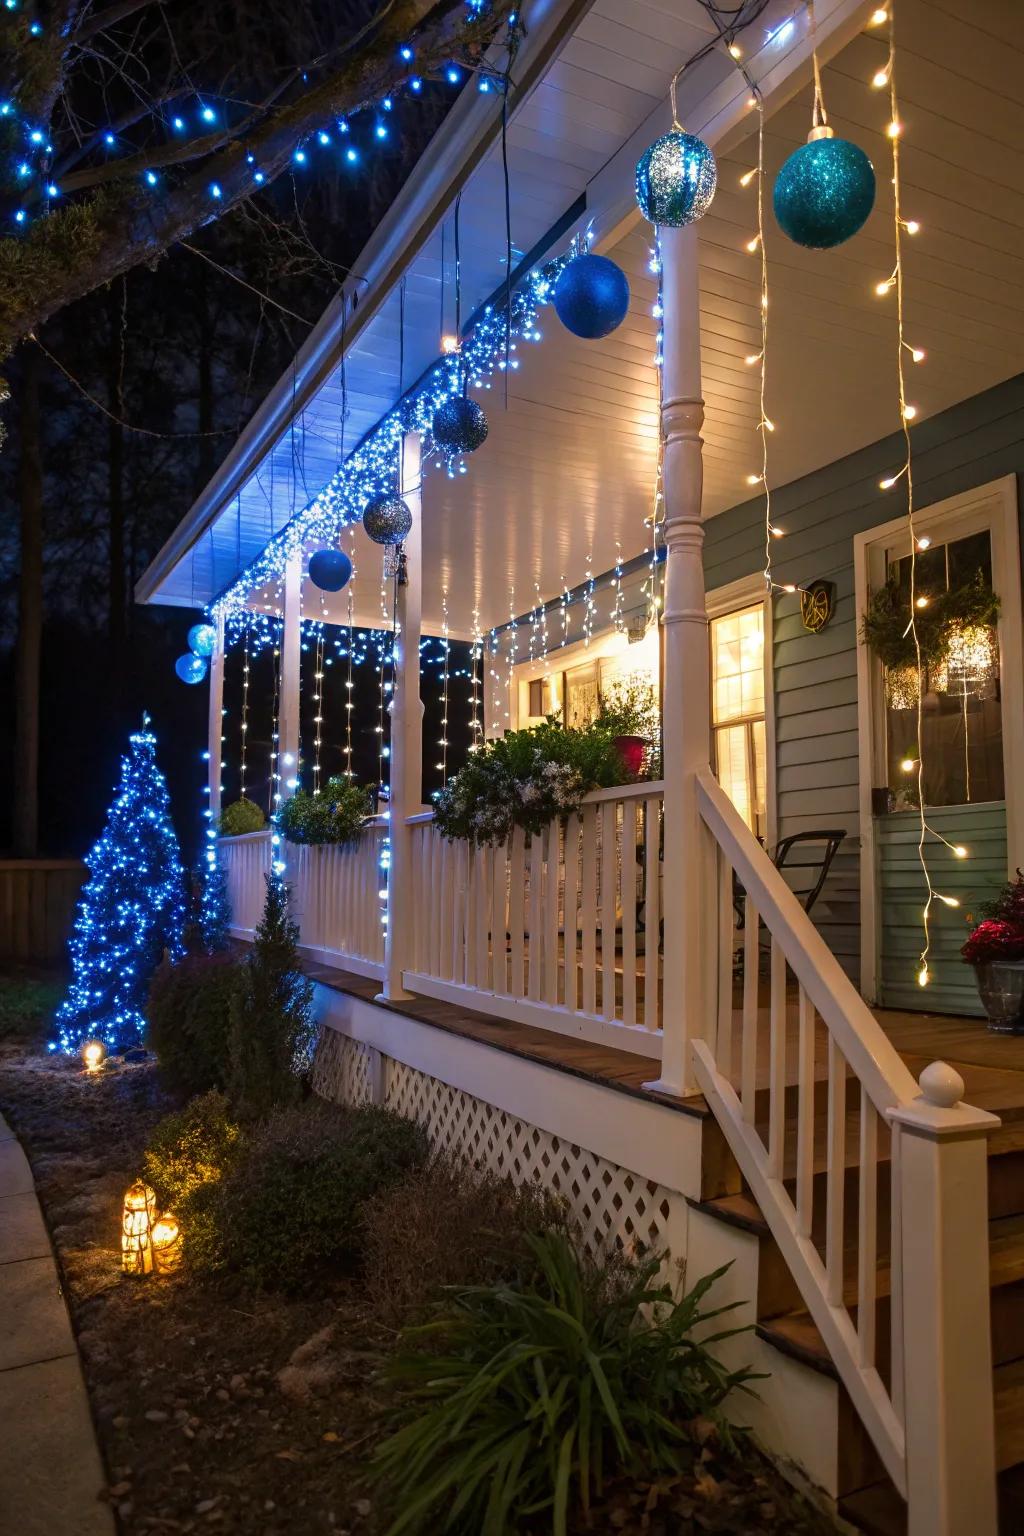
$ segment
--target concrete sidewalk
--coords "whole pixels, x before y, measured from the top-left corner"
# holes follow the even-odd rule
[[[12,1131],[0,1115],[0,1447],[0,1531],[26,1536],[114,1536],[114,1520],[109,1506],[97,1497],[107,1482],[96,1443],[76,1347],[29,1164]]]

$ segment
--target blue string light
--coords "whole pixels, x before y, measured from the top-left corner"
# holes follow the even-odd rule
[[[173,961],[182,955],[185,914],[184,879],[177,840],[170,818],[168,788],[155,760],[156,739],[145,716],[142,730],[130,736],[130,752],[122,761],[120,783],[102,835],[85,860],[91,876],[84,887],[69,948],[74,977],[55,1018],[59,1036],[49,1049],[75,1053],[86,1038],[99,1038],[110,1049],[123,1049],[140,1042],[144,1028],[143,1008],[150,978],[165,948]]]

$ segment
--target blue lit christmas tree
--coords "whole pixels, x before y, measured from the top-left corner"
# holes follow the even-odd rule
[[[85,860],[91,875],[84,889],[69,947],[74,979],[55,1017],[60,1039],[52,1047],[75,1053],[86,1039],[97,1038],[116,1051],[140,1043],[144,1026],[143,1007],[151,976],[166,949],[173,960],[182,956],[186,893],[178,843],[170,818],[168,792],[155,758],[156,739],[144,714],[142,730],[130,736],[130,754],[122,760],[121,781],[103,833]]]
[[[198,913],[201,942],[206,953],[211,954],[225,950],[228,946],[231,917],[226,875],[217,858],[215,842],[210,844],[205,869],[202,873]]]

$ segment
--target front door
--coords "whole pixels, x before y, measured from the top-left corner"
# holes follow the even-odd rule
[[[981,1013],[972,971],[959,958],[969,919],[1007,877],[1011,848],[1020,848],[1021,698],[1020,568],[1015,487],[1011,479],[934,506],[915,516],[916,547],[912,550],[907,522],[902,519],[856,540],[858,613],[876,615],[876,645],[861,644],[859,657],[862,842],[862,977],[865,996],[882,1006],[964,1014]],[[953,902],[933,901],[928,918],[930,941],[928,987],[919,985],[926,888],[919,852],[923,834],[918,783],[923,785],[926,829],[922,848],[934,889]],[[926,644],[920,674],[915,660],[897,653],[909,649],[902,618],[909,607],[912,563],[914,592]],[[985,593],[996,592],[1001,607],[997,623],[986,622]]]

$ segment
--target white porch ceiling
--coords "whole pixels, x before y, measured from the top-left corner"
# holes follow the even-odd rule
[[[480,396],[490,419],[490,438],[457,481],[435,472],[424,483],[424,616],[427,629],[439,629],[441,587],[446,584],[453,632],[469,634],[475,607],[485,628],[533,605],[537,583],[544,598],[644,549],[655,473],[657,392],[648,226],[632,218],[609,250],[629,274],[633,300],[625,325],[603,342],[580,343],[545,310],[541,345],[521,347],[506,406],[501,382]],[[908,339],[927,350],[927,363],[911,370],[911,396],[923,418],[1024,369],[1024,162],[1019,131],[1024,95],[1024,45],[1016,0],[987,0],[983,30],[949,0],[897,0],[905,213],[923,226],[906,247]],[[872,292],[893,264],[887,94],[868,85],[884,58],[883,38],[871,31],[856,36],[825,69],[825,98],[835,131],[862,144],[875,163],[879,199],[865,229],[840,250],[814,254],[785,241],[770,214],[770,187],[780,162],[806,137],[811,101],[806,89],[769,117],[766,135],[770,317],[768,413],[778,425],[771,441],[771,481],[782,485],[893,431],[896,419],[894,302]],[[595,208],[612,175],[616,198],[628,198],[628,165],[620,149],[664,100],[671,71],[709,35],[710,20],[694,0],[596,0],[513,122],[510,133],[514,244],[529,251],[584,191]],[[399,391],[399,296],[393,292],[348,352],[345,433],[337,368],[277,445],[152,594],[157,602],[213,596],[330,477],[344,454],[394,402]],[[738,177],[756,161],[750,138],[719,154],[719,195],[700,227],[701,321],[705,399],[705,512],[710,516],[748,498],[747,474],[757,465],[757,372],[742,361],[759,347],[759,260],[744,249],[756,225],[755,187],[741,190]],[[471,312],[503,280],[504,210],[500,160],[495,151],[473,173],[462,201],[463,314]],[[453,321],[451,218],[443,239],[437,231],[407,270],[404,385],[433,361],[441,324],[443,283],[447,329]],[[357,617],[365,623],[378,615],[379,555],[358,531]],[[734,68],[718,51],[687,78],[693,99],[712,99]],[[789,13],[781,6],[748,42],[756,79],[774,62],[765,38]],[[348,603],[335,600],[325,615],[344,622]],[[321,612],[320,594],[309,590],[309,609]]]

